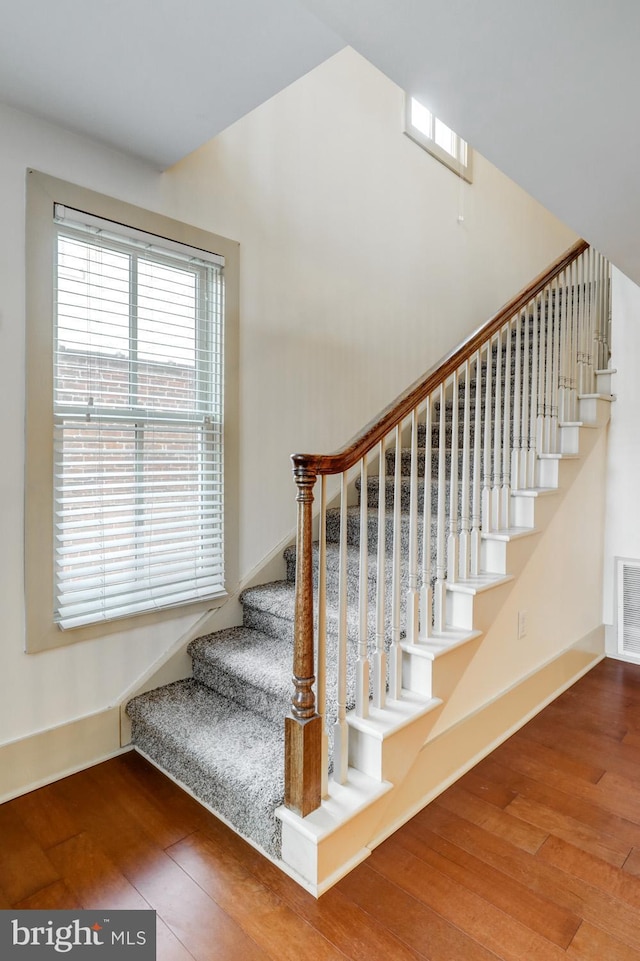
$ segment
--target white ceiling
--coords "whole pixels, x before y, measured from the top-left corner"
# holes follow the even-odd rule
[[[295,0],[49,0],[0,0],[0,100],[135,155],[165,169],[333,54],[345,44]]]
[[[640,159],[640,3],[636,0],[385,0],[127,0],[0,0],[0,100],[114,145],[165,168],[348,43],[401,85],[414,93],[481,152],[575,230],[598,247],[635,281],[640,283],[640,192],[637,173]]]

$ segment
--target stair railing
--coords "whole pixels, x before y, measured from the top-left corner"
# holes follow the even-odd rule
[[[303,817],[318,807],[327,793],[332,739],[333,779],[344,784],[348,767],[348,712],[352,705],[360,718],[402,694],[402,650],[447,630],[446,585],[481,574],[481,534],[510,528],[510,492],[536,486],[538,458],[559,453],[559,425],[578,420],[578,396],[595,392],[595,370],[607,368],[609,357],[608,261],[580,240],[493,317],[390,405],[343,449],[331,455],[297,454],[292,457],[298,508],[292,713],[285,719],[285,804]],[[337,550],[337,587],[332,586],[332,607],[327,607],[328,518],[333,528],[333,564]],[[321,477],[318,549],[314,560],[312,507],[317,477]],[[328,512],[326,477],[339,476],[340,510]],[[328,678],[325,667],[329,641],[337,659],[337,676]],[[348,577],[348,557],[359,556],[357,586]],[[349,505],[354,478],[360,486],[360,508]],[[317,649],[314,643],[314,569],[317,577]],[[376,549],[377,573],[371,578],[369,542]],[[328,697],[335,720],[330,729],[326,721]],[[377,518],[376,546],[369,529]]]

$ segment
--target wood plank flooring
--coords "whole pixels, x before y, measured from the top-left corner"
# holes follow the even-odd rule
[[[0,806],[0,908],[154,908],[158,915],[158,961],[298,961],[302,956],[318,961],[562,961],[640,961],[640,667],[607,659],[372,853],[370,858],[317,901],[135,753],[126,754]]]

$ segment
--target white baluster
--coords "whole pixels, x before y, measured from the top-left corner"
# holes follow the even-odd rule
[[[396,699],[400,697],[402,685],[402,652],[400,644],[401,634],[401,485],[401,428],[399,424],[395,431],[395,461],[394,484],[392,580],[392,638],[389,662],[389,697]]]
[[[578,310],[579,306],[577,265],[575,261],[571,264],[571,315],[569,333],[569,367],[570,371],[569,380],[569,421],[573,422],[577,421],[577,409],[578,361]]]
[[[348,759],[348,727],[346,719],[347,661],[347,501],[348,492],[347,472],[344,471],[341,478],[340,532],[339,553],[339,604],[338,637],[337,718],[334,730],[334,767],[333,778],[339,783],[345,783],[347,779]]]
[[[420,639],[425,640],[431,635],[433,600],[431,581],[431,552],[432,468],[432,401],[430,396],[427,400],[425,419],[425,431],[423,517],[422,558],[422,580],[420,598]]]
[[[547,318],[546,341],[545,374],[544,397],[543,450],[550,453],[552,449],[552,389],[553,367],[553,340],[554,314],[555,304],[553,283],[547,289]]]
[[[601,357],[600,336],[600,253],[594,249],[593,252],[592,264],[590,281],[592,290],[592,332],[593,336],[592,349],[593,383],[593,393],[597,388],[597,383],[596,372],[601,368],[600,361]]]
[[[409,530],[408,587],[406,595],[407,615],[406,638],[409,643],[416,643],[418,639],[419,627],[419,596],[418,573],[418,420],[417,411],[414,407],[411,416],[411,440]]]
[[[521,418],[521,454],[519,471],[520,487],[525,488],[530,487],[529,468],[529,456],[528,452],[529,440],[529,420],[530,386],[531,338],[531,313],[534,308],[535,301],[531,301],[525,309],[523,337],[524,347],[522,365],[522,395]]]
[[[611,339],[611,266],[609,262],[603,258],[602,307],[602,333],[604,349],[603,369],[610,367]]]
[[[452,386],[452,422],[450,458],[449,535],[447,545],[447,578],[452,583],[458,581],[459,556],[458,547],[458,455],[459,447],[458,424],[458,409],[459,401],[458,386],[459,386],[457,370],[453,375]]]
[[[385,634],[386,540],[386,457],[385,440],[379,444],[378,526],[377,557],[376,614],[376,648],[373,663],[373,705],[377,708],[383,708],[386,700],[386,667]]]
[[[366,457],[362,457],[361,463],[360,520],[359,579],[359,635],[358,656],[356,664],[356,714],[360,717],[367,717],[369,712],[369,663],[367,646],[368,638],[368,491],[367,465]]]
[[[604,258],[597,252],[597,265],[596,286],[597,292],[596,321],[597,339],[598,345],[596,362],[596,369],[601,370],[606,369],[608,362],[605,346],[604,323],[605,271],[605,265]]]
[[[551,401],[549,446],[550,452],[558,452],[559,385],[560,381],[560,352],[561,284],[562,274],[559,278],[555,278],[553,285],[552,347],[551,378]]]
[[[605,281],[606,294],[605,299],[605,331],[607,350],[607,364],[604,366],[609,366],[609,357],[612,343],[611,338],[611,266],[608,260],[606,264]]]
[[[578,287],[578,322],[577,345],[577,387],[578,395],[584,394],[586,390],[585,381],[586,377],[585,364],[585,328],[586,324],[585,309],[585,259],[584,254],[577,259]]]
[[[473,456],[473,488],[471,530],[471,555],[470,572],[472,576],[476,576],[480,573],[481,517],[481,420],[482,384],[481,351],[477,350],[475,356],[475,371],[476,383],[474,403],[474,433]]]
[[[532,359],[531,376],[529,435],[527,473],[527,486],[533,489],[536,485],[537,435],[538,387],[538,339],[541,306],[539,294],[534,303],[534,314],[532,320],[533,330],[532,334],[531,355]]]
[[[470,509],[470,397],[471,393],[470,380],[470,364],[468,360],[464,363],[464,395],[461,491],[460,532],[459,541],[459,575],[462,580],[468,580],[470,573],[471,566],[470,545],[471,526]]]
[[[594,296],[593,297],[593,337],[592,354],[593,376],[593,392],[596,392],[598,384],[597,377],[597,371],[601,369],[602,347],[600,335],[600,281],[601,257],[598,251],[594,250],[592,283]]]
[[[585,361],[587,377],[586,389],[587,393],[594,393],[596,384],[595,371],[597,356],[595,323],[596,305],[595,273],[596,257],[594,249],[590,247],[587,253],[587,320],[586,353]]]
[[[609,263],[601,256],[600,291],[600,324],[599,322],[601,348],[600,369],[607,369],[609,366],[610,343],[608,322],[609,318]]]
[[[326,534],[326,513],[327,507],[326,484],[326,475],[321,475],[320,494],[319,541],[318,561],[319,565],[318,578],[318,629],[316,679],[316,690],[317,712],[323,718],[321,742],[321,794],[324,799],[328,796],[328,737],[326,723],[326,610],[327,606],[326,595],[326,563],[327,559]]]
[[[561,291],[562,300],[560,317],[559,358],[558,415],[558,425],[568,422],[569,387],[568,364],[569,319],[569,307],[570,269],[565,269],[562,274]]]
[[[502,431],[502,331],[498,331],[497,338],[495,387],[494,422],[494,450],[493,473],[492,504],[492,529],[499,530],[501,526],[501,478],[502,458],[501,453]]]
[[[502,484],[500,502],[500,526],[504,529],[509,529],[510,522],[511,474],[510,475],[511,461],[511,363],[512,330],[511,321],[502,329],[506,331],[505,342],[504,408],[503,419],[502,472]]]
[[[434,629],[436,633],[440,633],[444,630],[446,611],[446,593],[445,589],[447,569],[446,564],[446,503],[445,448],[446,443],[445,420],[446,416],[444,383],[439,387],[439,403],[440,407],[439,422],[438,477],[437,486],[437,517],[436,540],[436,575],[434,601]]]
[[[545,452],[544,441],[545,395],[545,371],[547,320],[547,291],[545,290],[540,295],[539,332],[538,355],[538,378],[537,401],[536,432],[536,449],[539,454]]]
[[[585,253],[585,312],[586,316],[585,331],[584,363],[585,369],[585,393],[594,393],[595,384],[593,370],[593,350],[594,336],[593,332],[594,310],[594,299],[593,278],[594,250],[590,247]]]
[[[593,254],[592,275],[591,282],[593,290],[592,329],[593,335],[592,348],[593,392],[597,392],[597,372],[600,368],[600,357],[601,353],[599,331],[599,285],[600,263],[600,253],[594,249]]]
[[[583,303],[582,315],[583,319],[582,362],[583,368],[582,393],[589,393],[591,389],[590,372],[590,297],[589,270],[591,250],[587,249],[582,255],[583,283],[582,289]]]
[[[511,455],[511,481],[512,489],[519,490],[521,486],[520,479],[521,418],[521,378],[522,356],[522,325],[524,321],[524,315],[522,311],[515,321],[515,353],[514,376],[513,407],[513,447]]]
[[[483,468],[483,483],[481,507],[482,515],[482,532],[486,534],[492,531],[493,523],[491,505],[491,468],[492,446],[492,350],[491,340],[486,345],[487,352],[486,361],[484,423]]]

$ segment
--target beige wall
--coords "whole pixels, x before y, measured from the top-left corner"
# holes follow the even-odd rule
[[[435,736],[484,704],[502,695],[519,679],[532,674],[583,638],[588,637],[602,626],[602,604],[605,476],[606,468],[607,430],[583,428],[579,460],[562,463],[558,491],[548,498],[548,502],[536,505],[536,524],[542,527],[541,533],[531,539],[530,555],[523,552],[524,565],[517,578],[503,589],[501,603],[492,614],[485,634],[468,660],[463,647],[452,691],[433,730]],[[518,638],[519,612],[526,612],[526,637]],[[539,518],[546,513],[550,516],[546,526]]]
[[[474,185],[467,185],[402,134],[404,100],[402,91],[352,50],[347,48],[177,165],[163,183],[166,194],[190,219],[216,220],[216,231],[241,241],[241,354],[242,478],[241,570],[253,567],[294,523],[293,492],[288,457],[294,451],[330,451],[343,443],[467,333],[487,318],[575,239],[573,234],[479,155],[474,158]]]
[[[24,272],[24,186],[27,166],[241,241],[240,571],[247,574],[294,527],[294,506],[288,456],[294,449],[331,449],[341,443],[466,332],[475,327],[573,240],[572,234],[479,157],[473,186],[468,187],[401,134],[402,93],[362,59],[348,49],[274,98],[163,176],[140,162],[0,106],[0,194],[5,228],[0,239],[0,354],[4,452],[0,505],[2,637],[0,648],[0,744],[117,705],[124,691],[170,646],[193,629],[195,615],[183,614],[150,629],[140,629],[34,656],[24,655],[23,568]]]
[[[604,622],[607,626],[607,652],[611,655],[618,654],[617,627],[617,585],[615,571],[617,558],[640,561],[640,516],[638,492],[638,479],[640,475],[640,435],[637,416],[640,406],[640,383],[634,363],[640,356],[640,287],[615,268],[612,273],[612,365],[616,372],[612,379],[612,390],[616,397],[611,413],[607,478],[604,573]]]

